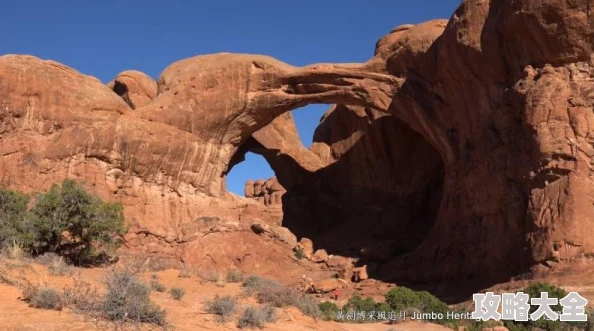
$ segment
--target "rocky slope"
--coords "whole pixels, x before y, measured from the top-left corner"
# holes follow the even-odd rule
[[[360,257],[371,266],[370,276],[392,281],[425,282],[489,275],[491,282],[525,271],[555,271],[579,261],[587,263],[594,252],[594,237],[589,223],[594,219],[592,116],[592,97],[594,28],[589,1],[477,1],[465,0],[450,19],[397,27],[378,41],[374,56],[364,64],[319,64],[298,68],[265,56],[227,53],[199,56],[178,61],[164,70],[157,82],[137,71],[123,72],[105,87],[97,80],[57,63],[28,56],[10,55],[0,56],[0,184],[31,191],[43,189],[65,177],[82,178],[98,195],[124,203],[126,215],[133,227],[127,238],[130,248],[170,255],[199,264],[259,266],[272,272],[280,266],[291,270],[291,278],[303,271],[290,261],[291,244],[275,245],[250,231],[252,223],[281,224],[332,253]],[[283,188],[283,216],[255,200],[236,197],[225,190],[225,176],[248,150],[265,156]],[[310,149],[302,147],[288,111],[312,103],[334,104],[321,121]]]

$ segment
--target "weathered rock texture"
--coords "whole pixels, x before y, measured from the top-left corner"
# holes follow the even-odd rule
[[[109,199],[123,201],[132,229],[127,239],[129,246],[169,254],[195,263],[254,265],[274,272],[280,263],[290,267],[291,247],[271,244],[279,236],[255,234],[250,227],[255,221],[279,226],[280,218],[259,202],[234,196],[225,190],[225,176],[248,150],[263,155],[274,170],[279,183],[287,191],[283,196],[283,225],[331,253],[353,254],[367,260],[369,277],[422,282],[472,276],[504,277],[541,264],[553,269],[594,254],[593,140],[594,64],[591,58],[594,34],[590,1],[477,1],[464,0],[451,19],[397,27],[377,43],[374,57],[364,64],[321,64],[297,68],[265,56],[221,53],[177,61],[164,70],[156,83],[141,73],[122,72],[108,88],[92,78],[57,63],[26,56],[0,56],[0,183],[29,190],[40,190],[65,177],[83,178],[94,191]],[[288,111],[312,103],[335,103],[320,122],[311,149],[302,147]],[[266,183],[256,182],[245,193],[258,194]],[[297,266],[287,273],[297,275]],[[256,253],[269,250],[268,257]]]

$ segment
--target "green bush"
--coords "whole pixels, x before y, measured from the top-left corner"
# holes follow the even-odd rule
[[[303,249],[304,248],[298,247],[295,250],[295,257],[300,260],[306,257],[305,253]]]
[[[177,288],[172,288],[169,292],[174,299],[178,301],[180,301],[183,297],[185,294],[185,290],[182,288],[175,287]]]
[[[106,202],[86,192],[82,186],[73,180],[64,180],[61,187],[55,184],[51,187],[49,191],[38,195],[31,211],[33,221],[36,231],[36,236],[33,249],[38,253],[51,252],[60,253],[74,253],[78,259],[85,260],[93,257],[94,253],[93,246],[100,246],[107,249],[119,247],[120,242],[118,236],[122,236],[126,231],[121,204]],[[63,236],[65,232],[69,236]]]
[[[33,243],[35,230],[28,216],[27,209],[30,200],[28,196],[19,192],[13,191],[0,187],[0,247],[6,247],[10,244],[16,244],[24,246],[28,246]]]
[[[0,246],[5,247],[10,243],[16,242],[33,255],[38,255],[50,252],[62,255],[68,254],[80,263],[86,262],[96,256],[95,247],[108,251],[118,247],[120,243],[120,238],[127,230],[124,221],[122,204],[105,202],[97,197],[86,192],[82,186],[73,180],[65,179],[61,185],[54,184],[47,192],[37,194],[33,200],[33,206],[28,210],[29,199],[26,195],[5,189],[0,187]]]
[[[426,291],[417,291],[417,296],[419,299],[419,307],[416,307],[424,312],[430,312],[441,313],[445,316],[450,309],[449,309],[448,305],[433,295]]]
[[[243,312],[240,316],[238,322],[238,327],[241,329],[248,328],[252,329],[257,328],[263,328],[265,325],[265,323],[272,323],[276,322],[277,318],[276,313],[276,308],[268,306],[261,308],[253,306],[248,306]]]
[[[323,302],[318,305],[321,317],[324,320],[335,320],[337,316],[340,309],[337,305],[331,302]]]
[[[588,321],[584,322],[567,322],[546,320],[542,318],[536,321],[529,320],[524,322],[510,321],[505,321],[505,326],[511,331],[523,331],[537,328],[551,331],[574,330],[592,330],[591,320],[591,314]],[[529,303],[531,298],[540,298],[542,292],[548,293],[548,297],[561,299],[568,294],[565,290],[549,283],[535,282],[523,289],[522,292],[528,294],[529,298]],[[562,306],[559,304],[551,307],[554,311],[559,313],[562,312]],[[530,309],[529,314],[533,313],[539,306],[533,305]]]
[[[366,317],[370,312],[384,312],[388,315],[388,312],[392,311],[391,307],[387,303],[381,302],[377,302],[372,298],[369,297],[364,299],[357,295],[355,295],[348,300],[347,304],[344,305],[341,310],[343,313],[347,313],[349,311],[360,312],[364,312]],[[351,322],[373,322],[373,320],[355,320]]]
[[[408,288],[400,286],[390,290],[385,296],[386,302],[394,311],[399,312],[404,310],[408,308],[420,308],[421,304],[420,299],[416,292]]]
[[[348,311],[348,310],[369,312],[370,311],[376,311],[377,303],[373,299],[369,297],[364,299],[357,295],[350,297],[347,303],[342,309]]]
[[[430,320],[434,323],[449,325],[456,328],[458,321],[447,318],[447,313],[453,310],[448,307],[448,305],[433,295],[426,291],[414,291],[405,287],[396,287],[388,292],[385,296],[387,306],[398,316],[401,311],[416,311],[419,313],[439,313],[443,314],[443,319]]]
[[[214,299],[206,302],[206,310],[208,313],[218,315],[217,320],[222,323],[230,321],[235,313],[237,308],[237,303],[236,299],[230,296],[225,296],[221,297],[217,295]]]

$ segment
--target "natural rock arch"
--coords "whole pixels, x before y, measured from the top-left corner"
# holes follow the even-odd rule
[[[225,194],[223,177],[239,148],[282,114],[309,103],[330,103],[356,111],[381,111],[396,117],[435,150],[443,166],[443,193],[432,230],[411,254],[394,258],[383,265],[380,272],[384,278],[428,281],[488,274],[504,277],[528,269],[550,271],[578,260],[586,262],[594,251],[594,238],[590,224],[594,215],[593,164],[594,148],[590,135],[594,122],[592,93],[594,32],[588,1],[550,1],[539,3],[525,1],[464,1],[451,19],[399,27],[378,42],[374,57],[365,64],[323,64],[297,68],[265,56],[230,54],[206,55],[175,62],[162,73],[157,86],[158,94],[148,102],[133,103],[132,96],[142,95],[123,79],[118,80],[135,109],[95,79],[60,64],[27,56],[0,56],[0,145],[2,184],[35,191],[67,176],[83,176],[100,194],[127,202],[127,213],[136,230],[129,242],[146,240],[173,255],[185,257],[183,247],[192,247],[198,218],[210,213],[231,213],[240,220],[246,209],[228,211],[236,201]],[[284,152],[303,168],[316,171],[331,164],[337,149],[321,142],[310,151]],[[360,161],[373,168],[372,160]]]

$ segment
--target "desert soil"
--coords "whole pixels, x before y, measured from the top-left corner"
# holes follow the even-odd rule
[[[238,330],[235,321],[224,324],[217,323],[215,315],[205,313],[204,302],[218,295],[228,295],[237,296],[241,306],[257,303],[253,299],[242,294],[241,284],[232,283],[219,284],[204,282],[196,275],[192,275],[188,278],[179,278],[180,271],[175,269],[154,272],[150,271],[141,273],[139,277],[148,282],[152,274],[157,274],[160,282],[168,289],[174,287],[184,288],[186,293],[180,302],[175,300],[166,292],[152,292],[151,299],[167,311],[167,319],[173,330]],[[21,330],[48,331],[113,329],[113,327],[98,324],[94,321],[67,309],[61,311],[37,309],[31,307],[21,299],[22,292],[18,285],[10,285],[0,282],[0,330]],[[448,329],[439,325],[412,321],[393,325],[382,323],[353,324],[319,321],[304,315],[294,307],[278,309],[278,322],[266,325],[265,330],[292,331],[318,330],[323,331],[379,331],[392,329],[403,331],[422,330],[435,331]],[[27,283],[51,287],[61,291],[64,287],[71,286],[77,277],[95,286],[100,287],[107,268],[75,268],[74,276],[51,276],[47,268],[30,260],[12,260],[4,259],[0,264],[0,270],[4,279],[9,279],[22,284]]]

